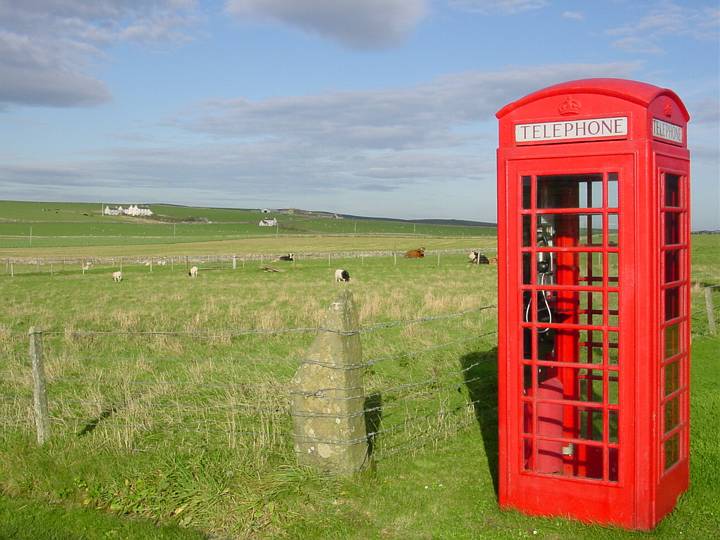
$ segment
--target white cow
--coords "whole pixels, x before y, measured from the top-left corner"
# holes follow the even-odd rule
[[[194,267],[191,267],[189,272],[188,275],[193,278],[196,278],[198,274],[198,267],[196,266],[192,266]]]
[[[116,271],[112,273],[112,278],[114,282],[121,282],[123,278],[123,273],[120,271]]]
[[[348,271],[344,269],[336,269],[335,274],[335,282],[349,282],[350,279],[350,275]]]

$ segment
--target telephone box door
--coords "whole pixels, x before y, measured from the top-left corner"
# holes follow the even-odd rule
[[[544,506],[553,505],[553,511],[592,516],[600,512],[631,512],[633,494],[630,487],[634,453],[633,416],[633,365],[619,356],[619,344],[630,360],[635,357],[632,325],[620,325],[621,320],[634,320],[632,299],[622,298],[621,284],[632,280],[634,245],[633,201],[634,159],[632,154],[512,160],[507,165],[507,291],[517,299],[506,312],[507,381],[506,404],[508,413],[507,454],[507,492],[500,495],[542,514]]]

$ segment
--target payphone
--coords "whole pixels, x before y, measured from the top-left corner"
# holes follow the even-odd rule
[[[673,91],[638,82],[615,79],[591,79],[564,83],[535,92],[498,111],[500,139],[498,151],[499,355],[499,504],[542,515],[569,515],[580,519],[642,529],[652,528],[673,506],[678,495],[687,488],[689,437],[689,156],[686,145],[687,110]]]

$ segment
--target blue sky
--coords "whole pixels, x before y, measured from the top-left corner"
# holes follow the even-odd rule
[[[292,207],[408,218],[448,217],[495,220],[496,109],[538,88],[562,81],[588,77],[624,77],[672,88],[683,98],[692,116],[689,137],[692,155],[694,228],[720,229],[720,9],[717,1],[393,0],[37,0],[0,0],[0,199],[153,202],[241,207]]]

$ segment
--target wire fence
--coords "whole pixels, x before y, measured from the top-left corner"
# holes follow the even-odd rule
[[[294,443],[348,446],[371,440],[373,456],[383,459],[448,439],[494,410],[497,396],[494,346],[495,305],[484,305],[455,312],[363,324],[349,330],[324,325],[275,329],[231,328],[215,331],[99,331],[56,328],[37,332],[43,338],[46,371],[44,385],[49,433],[60,442],[74,437],[94,437],[98,444],[148,450],[159,445],[193,444],[193,434],[202,437],[204,443],[253,448],[256,452],[297,453]],[[67,343],[59,337],[108,339],[133,336],[145,341],[166,337],[192,340],[254,335],[261,339],[291,334],[332,335],[345,339],[376,338],[386,346],[342,365],[306,355],[235,355],[191,357],[164,353],[148,358],[139,349],[109,358],[67,349]],[[0,389],[0,437],[30,437],[39,429],[38,379],[19,355],[4,365]],[[307,436],[296,432],[293,423],[302,418],[365,422],[365,434],[354,437]],[[292,387],[293,374],[301,365],[343,373],[364,373],[362,384],[327,384],[304,390]],[[692,317],[694,337],[713,337],[713,327],[720,315],[719,286],[705,287],[701,304],[698,296]],[[434,329],[427,343],[412,337],[415,348],[402,343],[390,350],[387,332],[418,326]],[[331,412],[294,410],[293,399],[301,398],[333,407]],[[449,334],[448,325],[460,330]],[[353,410],[342,407],[359,403]],[[10,332],[15,338],[25,334]]]
[[[0,264],[4,264],[4,275],[11,277],[26,275],[70,275],[74,274],[91,275],[110,271],[155,272],[187,272],[195,265],[201,272],[217,270],[236,270],[261,267],[268,265],[277,265],[278,269],[288,268],[299,262],[310,262],[314,264],[326,262],[328,266],[339,263],[352,261],[364,264],[366,259],[391,258],[395,265],[403,258],[406,252],[402,250],[349,250],[345,251],[309,251],[289,253],[198,254],[188,255],[104,256],[49,257],[5,257]],[[425,257],[439,264],[447,257],[470,254],[470,249],[431,249],[424,252]],[[497,250],[493,247],[476,248],[473,250],[491,255],[490,261],[494,263]]]
[[[44,436],[60,442],[79,437],[91,437],[101,446],[119,446],[127,450],[149,450],[160,445],[192,444],[194,434],[206,443],[253,448],[259,452],[293,452],[293,420],[304,414],[291,408],[296,392],[291,389],[291,377],[299,365],[313,362],[305,356],[237,356],[189,358],[164,354],[155,359],[142,358],[141,352],[108,358],[68,351],[64,340],[53,340],[58,337],[110,339],[131,336],[147,339],[166,337],[197,339],[225,336],[308,334],[328,334],[349,339],[378,334],[419,325],[445,325],[463,321],[474,329],[456,339],[437,340],[415,348],[400,346],[396,352],[368,355],[350,369],[365,371],[366,382],[363,386],[341,388],[353,399],[365,400],[362,408],[347,417],[374,418],[362,440],[372,440],[376,456],[387,456],[386,448],[401,446],[406,438],[414,438],[431,430],[437,434],[436,441],[443,440],[461,428],[483,400],[473,399],[467,385],[481,384],[487,377],[477,372],[484,365],[491,371],[494,363],[488,359],[462,363],[464,357],[492,347],[493,330],[481,330],[495,319],[482,315],[496,306],[484,305],[463,311],[365,324],[350,332],[321,326],[269,330],[245,328],[206,332],[160,331],[135,332],[64,329],[35,330],[43,341],[45,361],[44,386],[49,429]],[[17,358],[0,383],[0,437],[29,437],[37,430],[38,418],[36,376]],[[333,385],[314,391],[312,398],[341,401]],[[266,371],[268,365],[280,366],[280,370]]]

